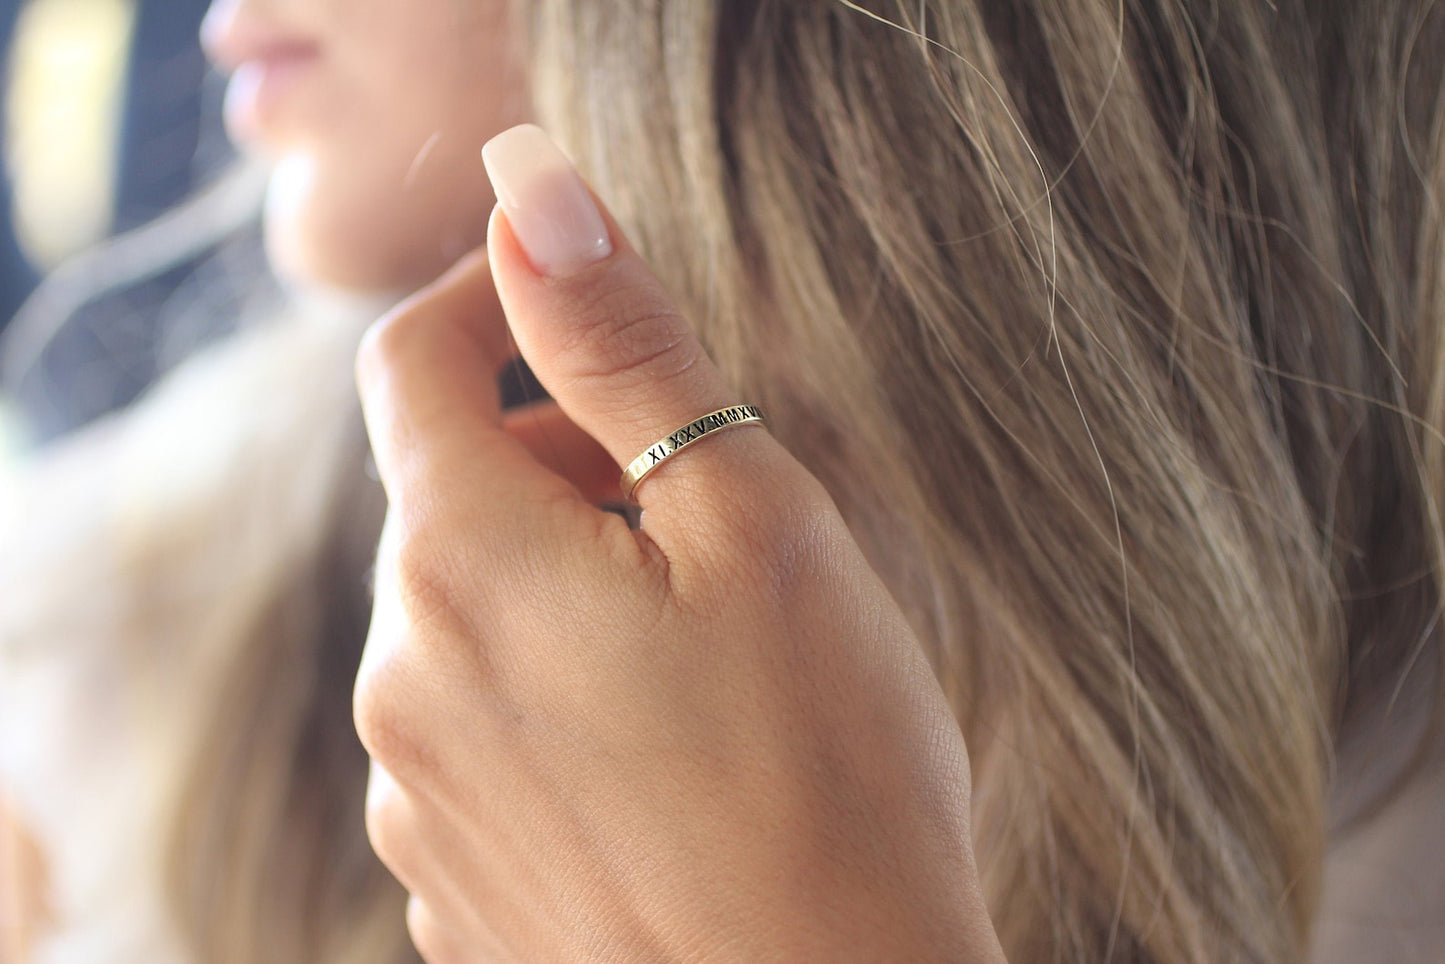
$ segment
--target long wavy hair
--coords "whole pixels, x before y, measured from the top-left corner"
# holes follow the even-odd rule
[[[1336,741],[1362,705],[1388,696],[1407,672],[1436,668],[1445,542],[1445,283],[1441,188],[1445,183],[1445,11],[1424,0],[1316,4],[1307,0],[870,0],[525,0],[513,12],[531,67],[538,118],[568,150],[675,295],[742,396],[769,409],[774,432],[830,489],[860,543],[909,616],[955,709],[972,755],[976,844],[990,913],[1013,961],[1304,962],[1319,899]],[[359,814],[366,763],[348,730],[347,697],[366,622],[362,574],[373,544],[375,481],[363,472],[364,445],[335,445],[333,469],[271,484],[275,499],[314,510],[271,514],[270,567],[211,585],[229,604],[211,639],[225,697],[208,702],[171,799],[170,885],[179,926],[204,961],[391,961],[406,957],[402,894],[368,855]],[[205,512],[233,514],[249,480],[215,480]],[[354,406],[313,429],[354,435]],[[303,377],[285,386],[298,413],[317,389]],[[130,579],[156,579],[155,553],[140,553]]]
[[[1445,289],[1442,285],[1445,13],[1427,2],[931,1],[533,3],[528,8],[538,109],[687,308],[739,392],[776,413],[776,433],[826,484],[919,632],[964,729],[976,774],[975,835],[990,910],[1011,960],[1302,961],[1320,893],[1333,744],[1352,709],[1438,643],[1445,484]]]

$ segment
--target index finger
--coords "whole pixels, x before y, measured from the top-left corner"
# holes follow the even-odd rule
[[[509,331],[492,280],[486,252],[480,250],[462,259],[454,268],[374,323],[364,334],[356,356],[356,380],[377,469],[391,505],[419,523],[427,516],[465,514],[475,539],[483,532],[488,542],[536,544],[541,520],[525,506],[575,502],[578,508],[598,511],[583,500],[569,481],[540,464],[523,443],[504,430],[496,376],[512,356]]]

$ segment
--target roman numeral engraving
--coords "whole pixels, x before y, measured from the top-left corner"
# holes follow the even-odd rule
[[[623,473],[621,485],[625,496],[631,499],[633,491],[644,476],[674,453],[706,435],[734,424],[765,421],[763,414],[756,406],[738,404],[705,415],[683,426],[650,447],[630,463]]]

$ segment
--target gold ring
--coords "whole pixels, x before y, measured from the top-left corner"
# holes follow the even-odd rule
[[[669,457],[707,435],[733,426],[765,422],[764,414],[754,405],[736,405],[714,411],[689,422],[649,447],[626,467],[621,478],[621,487],[624,497],[636,503],[633,492],[644,477]]]

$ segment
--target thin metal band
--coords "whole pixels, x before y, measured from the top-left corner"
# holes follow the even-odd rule
[[[621,475],[621,487],[624,497],[635,502],[634,491],[644,477],[669,457],[707,435],[733,426],[765,422],[764,414],[755,406],[743,404],[724,408],[707,414],[686,424],[651,446],[629,464]]]

